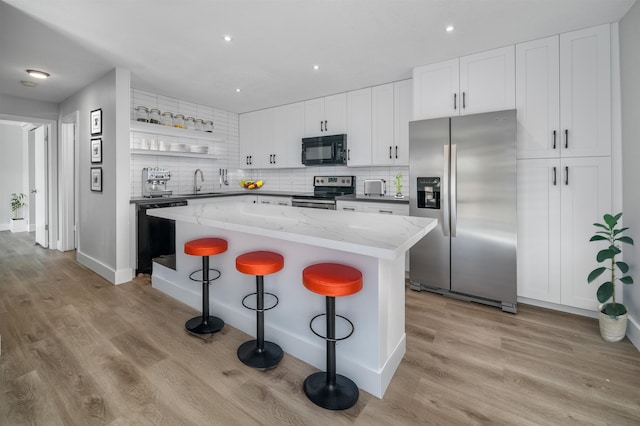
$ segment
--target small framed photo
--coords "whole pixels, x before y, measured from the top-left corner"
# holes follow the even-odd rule
[[[97,109],[92,111],[91,111],[90,115],[91,125],[91,135],[100,135],[102,132],[102,111],[101,109]]]
[[[96,139],[91,139],[91,163],[101,163],[102,161],[102,139],[100,138],[94,138]]]
[[[91,170],[91,191],[96,192],[102,192],[102,167],[92,167]]]

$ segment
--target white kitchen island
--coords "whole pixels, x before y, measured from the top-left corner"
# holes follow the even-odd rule
[[[406,350],[405,319],[405,252],[436,226],[437,222],[433,219],[269,205],[260,205],[229,201],[229,202],[155,209],[149,210],[146,214],[176,220],[176,271],[154,263],[152,281],[154,287],[201,311],[201,283],[190,281],[187,275],[201,267],[201,258],[185,255],[183,249],[184,243],[195,238],[218,237],[228,240],[228,252],[211,257],[211,267],[221,270],[222,276],[210,285],[210,314],[220,317],[229,325],[255,336],[256,323],[255,312],[245,309],[240,302],[245,295],[255,291],[255,278],[235,270],[235,258],[244,252],[256,250],[272,250],[285,256],[285,266],[280,272],[264,277],[265,291],[275,293],[280,300],[277,307],[265,313],[265,339],[280,345],[285,352],[322,370],[326,369],[325,341],[314,335],[309,328],[309,321],[315,315],[325,311],[325,298],[306,289],[301,282],[302,269],[317,262],[339,262],[358,268],[363,273],[363,289],[357,294],[336,299],[336,312],[349,318],[355,324],[355,332],[351,337],[336,344],[337,372],[350,378],[362,389],[378,397],[382,397]],[[338,318],[336,334],[339,338],[350,331],[346,323]],[[320,319],[313,324],[320,333],[324,335],[324,321]]]

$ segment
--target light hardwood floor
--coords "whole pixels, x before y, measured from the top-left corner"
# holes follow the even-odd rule
[[[407,290],[407,352],[382,401],[362,391],[358,403],[349,410],[334,412],[321,409],[307,400],[300,385],[314,368],[286,354],[278,368],[265,372],[249,369],[236,359],[236,348],[249,336],[228,326],[208,340],[186,334],[183,322],[198,312],[150,287],[148,278],[114,286],[74,261],[75,254],[41,249],[33,244],[33,235],[0,232],[0,334],[3,340],[0,361],[0,425],[18,425],[416,425],[429,424],[452,425],[489,424],[526,425],[640,425],[640,354],[627,339],[614,345],[600,340],[597,320],[521,305],[517,315],[503,313],[498,309]]]

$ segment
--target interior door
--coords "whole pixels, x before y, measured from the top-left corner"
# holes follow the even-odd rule
[[[35,188],[32,189],[35,190],[35,242],[45,248],[48,248],[47,215],[47,163],[48,139],[45,125],[34,129],[35,143],[34,157],[35,161]]]

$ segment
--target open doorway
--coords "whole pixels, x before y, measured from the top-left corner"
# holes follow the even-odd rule
[[[60,130],[59,151],[60,170],[58,178],[59,186],[59,250],[64,251],[68,251],[76,249],[78,245],[78,229],[76,222],[78,215],[77,205],[78,193],[78,175],[77,171],[78,159],[78,143],[79,137],[78,130],[79,112],[77,111],[62,118]]]

